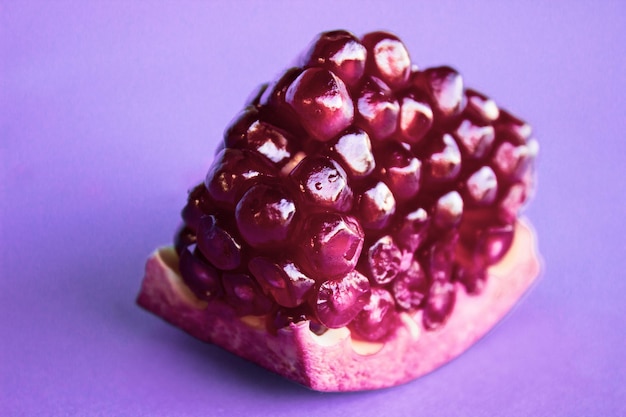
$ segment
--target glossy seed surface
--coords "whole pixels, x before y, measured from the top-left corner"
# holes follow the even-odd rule
[[[487,282],[487,269],[504,258],[513,241],[517,219],[533,192],[535,161],[539,148],[528,123],[499,106],[490,96],[466,87],[466,80],[452,66],[419,67],[400,38],[386,31],[373,32],[360,37],[342,29],[317,35],[291,67],[253,91],[239,114],[229,123],[204,181],[190,190],[174,241],[182,277],[196,297],[211,302],[216,299],[231,305],[236,314],[263,316],[270,332],[307,320],[311,333],[322,334],[329,328],[347,327],[355,339],[384,342],[401,323],[402,312],[421,318],[423,331],[434,331],[444,326],[454,310],[458,290],[478,297]]]

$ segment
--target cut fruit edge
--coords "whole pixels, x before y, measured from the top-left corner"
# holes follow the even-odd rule
[[[401,323],[392,335],[381,344],[352,339],[348,328],[330,329],[319,336],[310,330],[308,321],[293,323],[273,334],[266,330],[264,317],[254,316],[238,317],[232,307],[221,301],[204,301],[197,299],[179,275],[177,253],[170,247],[159,248],[149,257],[137,304],[202,341],[214,344],[282,376],[315,390],[328,392],[369,390],[394,386],[407,382],[430,372],[460,355],[491,329],[509,312],[537,278],[541,269],[541,263],[532,226],[526,221],[518,219],[512,246],[502,260],[488,269],[488,280],[480,295],[467,295],[461,284],[457,283],[457,296],[454,310],[446,323],[437,330],[427,331],[422,327],[421,312],[415,314],[401,313]]]

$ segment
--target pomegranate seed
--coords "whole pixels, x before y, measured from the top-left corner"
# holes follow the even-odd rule
[[[382,288],[372,288],[369,301],[351,322],[349,327],[353,334],[360,338],[370,341],[377,341],[385,339],[397,326],[398,316],[395,309],[395,302],[393,296],[386,290]]]
[[[368,303],[370,294],[370,284],[366,277],[354,270],[342,277],[332,280],[324,281],[318,288],[314,301],[314,308],[316,316],[320,323],[329,328],[337,328],[345,326],[352,321],[365,305]]]
[[[298,76],[302,73],[302,69],[293,67],[287,70],[277,79],[269,84],[260,97],[258,106],[261,112],[265,121],[288,131],[293,135],[298,137],[306,133],[300,122],[294,110],[286,102],[286,92]]]
[[[383,236],[370,246],[367,255],[368,268],[370,277],[375,284],[383,285],[388,283],[395,279],[400,270],[402,265],[403,255],[391,236]]]
[[[298,195],[304,204],[306,204],[317,209],[331,209],[342,212],[348,211],[352,208],[353,198],[353,193],[348,184],[347,174],[339,164],[331,158],[320,156],[315,157],[310,156],[303,159],[290,174],[291,179],[296,185]]]
[[[436,186],[440,183],[445,182],[449,182],[455,180],[461,171],[462,158],[458,146],[453,138],[449,133],[442,136],[437,136],[432,138],[427,148],[427,155],[424,160],[424,173],[432,186]]]
[[[466,102],[466,98],[464,92],[464,85],[461,75],[455,70],[447,66],[432,68],[416,73],[414,80],[416,87],[426,90],[430,97],[432,108],[436,118],[440,119],[443,123],[453,116],[457,115],[464,109]]]
[[[292,308],[301,305],[305,300],[308,294],[313,288],[315,281],[302,273],[296,264],[291,261],[287,260],[276,262],[269,258],[263,257],[254,257],[249,263],[248,267],[265,292],[271,295],[278,304],[282,306]]]
[[[469,177],[465,182],[466,200],[472,204],[478,206],[485,206],[493,203],[497,195],[498,185],[496,175],[492,169],[487,166],[483,166],[471,175]]]
[[[209,300],[221,294],[220,275],[218,271],[210,265],[201,259],[200,255],[196,253],[196,245],[190,245],[181,251],[180,256],[179,267],[182,278],[195,295],[202,300]]]
[[[363,85],[356,100],[358,113],[357,123],[375,139],[382,140],[387,138],[394,133],[397,127],[400,107],[397,100],[393,97],[390,88],[377,78],[371,76]]]
[[[307,274],[316,280],[336,277],[344,275],[354,269],[360,256],[363,245],[364,233],[359,223],[354,217],[335,213],[322,213],[312,215],[308,218],[304,226],[300,242],[299,261]]]
[[[463,150],[467,155],[468,157],[473,159],[482,158],[490,151],[495,138],[495,132],[493,126],[476,126],[469,120],[465,118],[460,124],[454,133],[454,135],[458,140]]]
[[[400,221],[398,230],[395,235],[395,240],[401,248],[406,249],[411,252],[415,252],[421,245],[425,241],[428,234],[430,223],[430,218],[426,210],[422,208],[418,208],[418,209],[407,214]]]
[[[293,82],[286,92],[285,100],[294,110],[303,126],[314,139],[324,142],[330,140],[351,125],[354,117],[354,106],[343,81],[331,72],[321,68],[309,68],[302,72]]]
[[[202,183],[193,188],[189,194],[187,203],[181,213],[182,218],[188,228],[195,232],[198,228],[200,218],[206,214],[210,214],[213,208],[205,185]]]
[[[268,107],[274,110],[284,110],[289,108],[285,107],[286,101],[285,99],[287,90],[297,77],[302,73],[302,69],[294,67],[289,69],[283,73],[280,77],[269,84],[260,97],[259,103],[262,108]]]
[[[431,127],[433,122],[433,113],[431,107],[426,101],[415,98],[411,96],[402,98],[400,106],[399,133],[406,142],[414,145],[420,142],[424,137]]]
[[[444,237],[436,241],[430,246],[425,255],[427,272],[432,282],[437,281],[446,282],[451,281],[452,277],[453,263],[458,240],[459,236],[457,231],[453,231],[445,234]]]
[[[392,142],[380,150],[379,154],[380,160],[378,164],[381,176],[384,181],[392,191],[396,199],[402,201],[407,200],[415,196],[418,192],[420,188],[420,184],[422,164],[412,153],[408,147],[396,142]]]
[[[481,256],[484,260],[486,265],[492,265],[498,262],[506,254],[512,243],[514,234],[514,228],[512,224],[507,224],[502,226],[493,226],[486,229],[482,229],[477,232],[476,245],[476,256]]]
[[[314,41],[305,55],[302,61],[304,66],[313,67],[321,67],[333,72],[349,86],[353,87],[357,85],[361,79],[364,73],[367,53],[366,48],[361,44],[356,36],[349,32],[341,30],[336,31],[326,32],[319,35]]]
[[[443,326],[451,314],[456,300],[456,294],[454,284],[450,282],[434,281],[431,285],[424,307],[423,318],[423,324],[426,329],[430,330],[434,330]]]
[[[219,225],[216,216],[212,215],[201,217],[197,236],[198,248],[200,251],[212,265],[222,270],[231,270],[235,269],[240,265],[242,256],[242,246],[232,234]]]
[[[234,117],[229,124],[224,133],[224,144],[226,148],[238,147],[239,144],[247,142],[247,137],[248,131],[251,125],[260,120],[260,115],[257,107],[251,106],[247,106]]]
[[[458,263],[454,272],[454,280],[462,284],[468,294],[476,295],[481,293],[485,286],[487,278],[485,266],[481,263],[473,261],[470,263]]]
[[[442,230],[450,229],[455,227],[460,223],[463,212],[463,201],[460,195],[457,191],[452,191],[445,194],[438,199],[435,205],[434,212],[432,217],[433,225]]]
[[[502,139],[511,141],[513,144],[518,145],[524,144],[530,137],[532,133],[530,125],[506,111],[500,110],[498,119],[495,121],[494,125],[497,137]]]
[[[527,200],[526,187],[523,183],[515,183],[509,187],[496,204],[495,209],[495,217],[498,222],[506,224],[512,224],[515,220]]]
[[[263,315],[269,313],[272,307],[272,302],[268,297],[264,295],[260,287],[248,274],[240,273],[224,273],[222,281],[226,296],[230,303],[235,307],[237,314],[241,316],[252,315]]]
[[[307,309],[300,307],[295,308],[278,308],[267,323],[268,331],[274,334],[280,329],[288,327],[291,323],[298,323],[307,320],[311,314]]]
[[[249,189],[243,196],[237,205],[235,217],[238,229],[242,236],[248,244],[255,248],[274,247],[278,245],[285,244],[291,230],[292,223],[296,212],[295,204],[287,191],[278,186],[258,184]]]
[[[359,213],[362,224],[365,229],[376,230],[384,229],[389,223],[396,209],[396,201],[391,191],[383,181],[378,183],[364,191],[359,202]]]
[[[287,132],[268,123],[259,120],[258,110],[253,107],[244,110],[233,123],[226,133],[225,141],[226,147],[233,148],[247,149],[258,153],[279,166],[283,166],[291,156],[292,150],[291,144],[293,140]]]
[[[256,154],[248,151],[244,151],[236,149],[227,148],[220,152],[216,157],[206,177],[205,185],[212,199],[222,207],[232,209],[242,194],[253,184],[262,178],[271,177],[275,176],[275,172],[272,167]]]
[[[407,310],[411,310],[420,308],[428,293],[430,284],[423,269],[417,260],[414,260],[409,268],[405,271],[401,272],[393,282],[392,289],[395,300],[398,306],[402,309]]]
[[[174,246],[177,254],[180,256],[182,252],[186,248],[191,245],[196,244],[197,240],[195,231],[186,226],[181,226],[177,232],[174,237]]]
[[[385,32],[373,32],[363,36],[363,44],[367,47],[368,53],[367,66],[369,71],[375,76],[381,79],[387,84],[394,88],[399,88],[404,86],[408,81],[411,69],[411,61],[407,49],[399,38],[392,34]]]
[[[502,142],[496,150],[493,159],[494,168],[498,175],[504,179],[510,181],[520,180],[523,176],[528,167],[532,162],[533,156],[528,145],[514,145],[509,142]]]
[[[469,114],[488,124],[493,122],[499,118],[500,111],[494,101],[486,96],[476,91],[469,89],[466,90],[467,102],[467,107],[466,109]]]
[[[337,160],[342,163],[344,167],[351,176],[358,179],[365,177],[372,173],[375,167],[375,161],[369,136],[367,133],[359,129],[355,129],[347,132],[338,139],[332,149],[337,156]]]

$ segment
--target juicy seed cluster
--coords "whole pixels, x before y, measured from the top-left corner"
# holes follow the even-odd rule
[[[527,124],[497,106],[488,96],[466,88],[460,74],[449,66],[418,70],[401,40],[387,32],[373,32],[360,39],[345,30],[319,34],[294,66],[272,83],[262,85],[225,131],[224,140],[203,183],[192,189],[182,215],[184,223],[175,238],[182,277],[199,299],[229,303],[239,315],[263,315],[271,332],[295,322],[310,320],[312,332],[347,326],[355,337],[372,341],[383,340],[392,334],[404,312],[420,317],[426,331],[441,327],[453,312],[458,288],[478,296],[485,284],[487,268],[500,260],[511,246],[516,218],[533,191],[534,163],[538,147]]]

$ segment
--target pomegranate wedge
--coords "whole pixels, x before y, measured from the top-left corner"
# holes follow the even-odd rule
[[[423,375],[462,353],[489,330],[511,309],[539,274],[539,257],[532,227],[519,216],[534,190],[534,162],[539,148],[529,125],[501,108],[488,96],[465,87],[463,77],[451,67],[417,68],[399,37],[386,32],[369,33],[360,39],[345,30],[319,34],[295,65],[272,82],[262,86],[225,130],[224,139],[205,179],[190,191],[173,247],[159,249],[149,258],[138,304],[201,340],[215,344],[301,384],[320,391],[355,391],[393,386]]]

